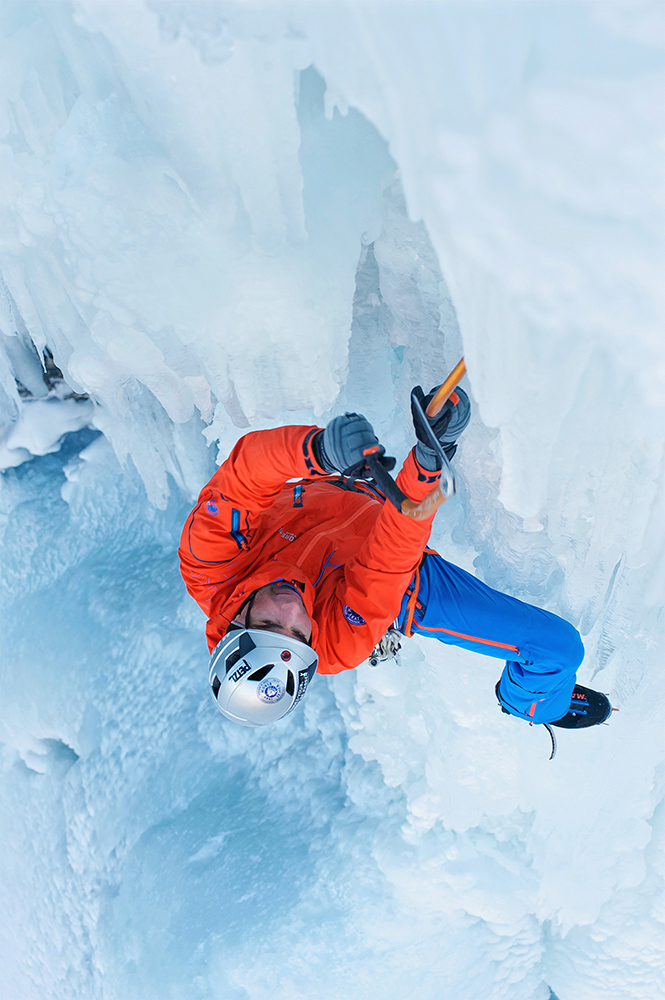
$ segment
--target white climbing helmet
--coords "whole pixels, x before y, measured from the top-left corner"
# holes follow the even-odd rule
[[[209,679],[212,696],[219,710],[227,719],[245,726],[262,726],[277,721],[293,710],[303,697],[318,665],[318,654],[304,642],[269,630],[253,629],[236,629],[227,633],[212,652]]]

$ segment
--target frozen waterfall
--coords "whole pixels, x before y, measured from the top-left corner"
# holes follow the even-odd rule
[[[623,0],[588,3],[249,0],[4,0],[1,29],[0,488],[2,637],[0,732],[0,959],[3,1000],[645,1000],[665,996],[665,823],[664,791],[665,399],[663,160],[665,20],[662,3]],[[498,662],[414,638],[397,664],[316,679],[300,713],[265,731],[226,727],[208,698],[204,618],[182,586],[175,555],[180,529],[200,488],[246,429],[326,420],[348,408],[366,413],[389,450],[402,459],[412,444],[408,390],[437,384],[464,353],[475,415],[458,451],[459,493],[438,513],[432,540],[441,552],[491,585],[566,617],[581,630],[588,652],[579,679],[609,693],[618,710],[607,727],[563,735],[553,763],[545,730],[500,714],[494,695]]]

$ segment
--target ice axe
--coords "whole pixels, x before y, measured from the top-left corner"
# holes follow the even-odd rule
[[[417,397],[412,393],[411,400],[415,410],[421,412],[423,426],[429,438],[429,446],[435,451],[441,462],[441,479],[435,488],[419,503],[410,500],[399,488],[377,457],[379,446],[366,453],[366,466],[375,482],[397,509],[407,516],[417,520],[422,520],[432,515],[444,501],[455,493],[455,479],[453,471],[442,447],[432,430],[428,419],[437,415],[453,392],[466,370],[464,358],[462,358],[435,394],[424,413]]]

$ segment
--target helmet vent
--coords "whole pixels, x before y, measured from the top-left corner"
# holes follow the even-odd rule
[[[243,656],[243,652],[239,649],[237,649],[228,656],[226,660],[226,664],[225,666],[226,672],[227,674]]]
[[[294,675],[290,669],[287,676],[286,691],[289,696],[293,695],[295,688],[295,680]]]
[[[215,698],[217,698],[221,684],[219,677],[215,675],[212,682],[212,687]]]
[[[238,648],[227,656],[225,667],[227,675],[236,663],[254,649],[257,646],[245,630],[240,635]]]
[[[274,665],[273,663],[264,666],[260,668],[250,675],[248,679],[254,681],[260,681],[273,669]]]

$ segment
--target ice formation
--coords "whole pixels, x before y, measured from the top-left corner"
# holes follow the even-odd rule
[[[653,3],[254,3],[220,0],[6,1],[2,19],[0,421],[2,556],[0,950],[4,995],[13,1000],[399,1000],[660,1000],[664,983],[663,592],[665,375],[662,211],[663,7]],[[475,416],[458,453],[460,492],[437,517],[433,540],[441,552],[493,585],[564,615],[582,631],[588,653],[579,678],[610,694],[619,711],[606,728],[563,736],[552,764],[545,732],[500,714],[494,698],[497,662],[413,639],[397,664],[315,681],[299,716],[264,733],[226,728],[207,699],[203,617],[181,587],[175,553],[179,529],[199,489],[245,429],[328,419],[347,408],[363,411],[399,458],[411,447],[407,391],[439,382],[464,352]]]

